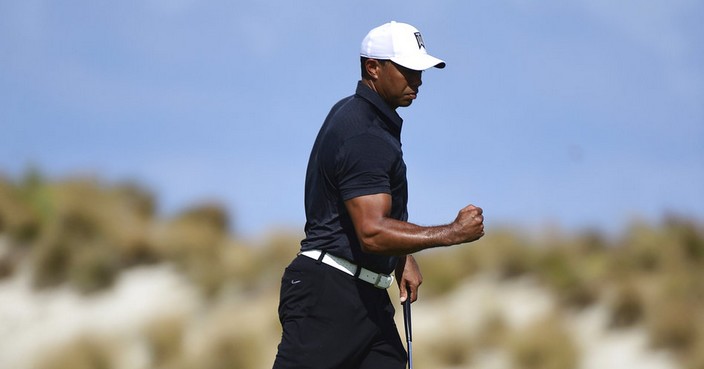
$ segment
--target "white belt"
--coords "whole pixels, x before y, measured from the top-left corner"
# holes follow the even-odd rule
[[[344,259],[326,253],[320,261],[323,263],[355,277],[358,268],[361,269],[356,277],[359,279],[369,283],[380,289],[386,289],[390,287],[393,281],[393,276],[374,272],[365,268],[361,268],[354,264]],[[301,251],[299,254],[319,261],[322,251],[318,250]]]

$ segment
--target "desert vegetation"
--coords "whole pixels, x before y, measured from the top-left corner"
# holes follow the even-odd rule
[[[276,313],[279,280],[284,267],[295,255],[301,235],[298,231],[277,231],[259,240],[244,242],[231,228],[234,222],[228,210],[216,203],[196,204],[174,215],[159,215],[156,195],[136,183],[105,183],[93,178],[44,179],[40,173],[30,172],[20,179],[0,178],[0,286],[18,278],[26,278],[33,294],[61,289],[70,291],[86,301],[109,293],[130,271],[168,266],[193,294],[191,307],[167,309],[124,334],[88,330],[42,349],[40,354],[27,359],[23,367],[45,369],[108,368],[270,368],[280,333]],[[643,331],[649,350],[665,353],[678,368],[704,369],[704,236],[701,223],[683,217],[665,216],[657,225],[636,222],[618,235],[604,235],[597,230],[566,233],[555,230],[539,235],[527,235],[510,228],[490,229],[482,240],[469,246],[427,251],[417,255],[425,280],[414,316],[420,326],[414,331],[415,364],[420,368],[473,368],[490,352],[501,364],[494,367],[565,369],[583,367],[585,342],[575,335],[575,316],[598,308],[606,313],[605,330],[613,332]],[[471,289],[474,281],[489,279],[498,290],[503,286],[530,285],[544,292],[552,302],[546,311],[519,325],[496,308],[475,323],[423,324],[423,316],[441,319],[448,296],[461,296],[458,291]],[[486,301],[467,300],[466,305],[487,305]],[[14,303],[0,297],[3,304]]]

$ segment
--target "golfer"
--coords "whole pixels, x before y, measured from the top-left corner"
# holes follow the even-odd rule
[[[299,254],[285,270],[282,279],[278,314],[283,332],[273,368],[347,368],[405,368],[406,352],[394,322],[394,309],[386,290],[393,282],[392,272],[400,288],[400,300],[416,301],[422,278],[418,265],[411,254],[429,248],[467,243],[478,239],[484,235],[482,209],[472,205],[463,208],[452,223],[440,226],[426,227],[408,223],[406,170],[400,139],[402,120],[395,110],[411,105],[418,95],[423,71],[432,67],[445,68],[445,62],[428,54],[421,32],[409,24],[390,22],[371,30],[363,40],[361,47],[361,78],[353,95],[343,99],[333,106],[317,136],[309,160],[305,183],[305,208],[307,220]]]

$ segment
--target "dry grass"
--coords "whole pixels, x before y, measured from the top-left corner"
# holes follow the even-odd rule
[[[416,346],[414,360],[414,365],[426,368],[435,367],[459,368],[468,366],[472,361],[477,349],[471,336],[466,332],[462,332],[452,329],[448,329],[444,331],[442,339],[432,341],[425,344],[421,350]]]
[[[502,316],[498,314],[491,314],[484,322],[480,328],[475,340],[477,345],[483,349],[488,348],[497,348],[502,347],[511,335],[511,332],[507,324]]]
[[[232,327],[228,332],[221,332],[210,339],[207,343],[205,351],[191,360],[191,368],[212,369],[243,369],[259,367],[262,355],[260,343],[246,335],[238,333],[236,327]]]
[[[0,239],[4,250],[0,258],[0,277],[11,276],[21,263],[30,264],[36,288],[49,288],[67,284],[87,294],[110,288],[125,268],[152,263],[172,263],[201,290],[206,305],[231,298],[238,299],[276,293],[283,268],[295,255],[302,235],[295,232],[274,232],[259,245],[244,245],[230,230],[231,219],[222,205],[212,203],[195,205],[169,219],[156,218],[156,200],[148,191],[135,184],[105,184],[91,178],[77,178],[49,182],[33,171],[18,182],[0,178]],[[573,235],[562,235],[558,232],[536,239],[508,229],[491,229],[478,243],[439,250],[430,250],[416,255],[425,277],[422,294],[428,299],[448,293],[461,281],[479,273],[489,273],[506,279],[528,276],[539,281],[554,293],[563,309],[580,309],[598,302],[606,302],[610,308],[612,329],[641,325],[647,328],[653,346],[675,352],[683,364],[691,368],[702,368],[704,337],[704,234],[701,225],[687,219],[669,216],[659,225],[635,224],[618,239],[609,239],[594,231]],[[522,332],[509,332],[500,320],[489,322],[478,336],[470,337],[463,332],[447,332],[448,341],[439,342],[426,357],[429,362],[448,367],[469,365],[479,347],[510,348],[511,356],[518,368],[568,368],[574,366],[579,354],[557,319],[549,319]],[[254,329],[244,330],[235,323],[224,323],[224,330],[213,331],[199,354],[186,354],[178,349],[187,335],[186,322],[169,318],[155,323],[144,332],[155,368],[188,368],[253,367],[260,363],[262,337],[252,340]],[[83,339],[50,356],[57,368],[109,368],[114,358],[109,344]],[[265,322],[266,329],[277,330],[277,325]]]
[[[572,338],[564,327],[559,318],[553,316],[534,323],[512,337],[509,344],[512,359],[516,369],[566,369],[577,368],[579,361],[579,352]]]
[[[112,342],[102,337],[86,336],[82,336],[62,346],[48,352],[42,357],[37,359],[35,366],[36,369],[112,369],[116,368],[117,354],[115,343]]]
[[[651,336],[651,342],[654,347],[670,349],[679,352],[685,352],[690,350],[694,345],[701,333],[702,332],[698,332],[697,320],[701,319],[695,307],[678,300],[672,300],[668,301],[664,301],[653,308],[653,311],[650,312],[651,316],[647,323]]]
[[[144,335],[151,366],[154,368],[176,368],[186,359],[184,342],[186,326],[187,322],[185,317],[177,316],[166,316],[151,322],[144,328]]]

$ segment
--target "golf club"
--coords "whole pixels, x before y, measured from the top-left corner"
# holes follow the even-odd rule
[[[412,341],[411,318],[411,292],[410,287],[407,286],[407,299],[403,303],[403,311],[405,332],[407,344],[408,358],[409,369],[413,369],[412,350]]]

